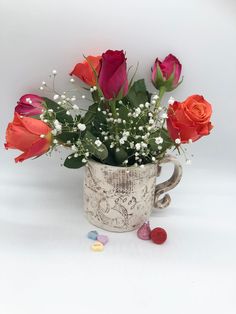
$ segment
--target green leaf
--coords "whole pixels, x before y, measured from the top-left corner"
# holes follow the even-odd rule
[[[108,155],[108,151],[105,145],[103,144],[102,144],[98,147],[95,143],[95,142],[97,139],[91,132],[87,131],[86,132],[84,136],[83,143],[84,141],[84,147],[88,149],[90,153],[96,157],[97,158],[101,160],[102,160],[106,159]]]
[[[83,156],[74,157],[74,154],[72,154],[68,156],[65,161],[64,164],[65,167],[73,169],[77,169],[82,167],[86,164],[82,162],[82,159],[85,157]]]
[[[162,146],[162,152],[163,152],[172,147],[173,145],[174,147],[174,143],[171,138],[170,138],[167,130],[163,128],[153,133],[152,134],[150,141],[149,139],[149,144],[151,148],[153,151],[157,151],[158,150],[158,146]],[[163,138],[163,142],[162,144],[158,144],[155,142],[155,138],[159,136]]]
[[[92,122],[96,116],[97,112],[98,105],[99,104],[95,103],[90,106],[89,106],[88,110],[81,120],[81,123],[88,124]]]
[[[46,97],[42,98],[44,99],[46,106],[47,109],[52,109],[54,112],[56,116],[56,118],[59,122],[64,123],[73,123],[73,120],[72,116],[66,114],[66,111],[68,111],[61,106],[52,100]]]
[[[115,151],[115,159],[118,164],[122,164],[124,161],[128,159],[128,153],[123,149],[125,148],[120,147],[120,150],[119,151]]]
[[[126,97],[133,107],[136,107],[140,105],[140,104],[144,104],[150,100],[149,94],[146,87],[145,83],[146,82],[142,79],[139,80],[134,82],[134,83],[130,89]]]
[[[71,141],[71,143],[72,143],[78,140],[79,134],[80,133],[72,132],[66,132],[62,131],[64,132],[54,137],[65,144],[67,141]]]
[[[165,85],[165,80],[162,74],[162,72],[159,65],[157,64],[156,76],[154,81],[153,83],[156,88],[156,89],[160,89],[161,87]]]

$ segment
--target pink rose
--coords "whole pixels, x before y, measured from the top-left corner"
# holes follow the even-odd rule
[[[109,100],[115,98],[121,94],[121,96],[125,96],[128,91],[128,87],[127,70],[126,59],[123,50],[120,51],[116,50],[115,51],[111,50],[107,50],[106,52],[102,54],[102,63],[98,81],[101,89],[105,98]]]
[[[43,98],[37,95],[31,94],[25,94],[27,95],[23,95],[17,103],[17,105],[15,108],[15,112],[22,116],[32,116],[41,114],[44,108],[41,103],[45,100]]]
[[[158,89],[160,89],[160,87],[164,87],[166,91],[170,91],[174,89],[180,84],[179,80],[181,73],[182,66],[177,58],[171,54],[169,54],[164,60],[163,62],[159,61],[157,57],[153,67],[152,72],[152,82],[154,86]]]

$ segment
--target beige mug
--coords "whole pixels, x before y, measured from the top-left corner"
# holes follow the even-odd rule
[[[147,164],[143,167],[138,167],[132,166],[127,168],[123,167],[112,166],[100,163],[93,160],[90,160],[85,168],[84,189],[84,198],[85,212],[88,220],[94,225],[100,228],[110,231],[121,232],[130,231],[136,229],[148,220],[154,208],[163,208],[169,206],[171,199],[169,194],[163,194],[175,187],[179,182],[182,176],[182,168],[180,162],[173,156],[167,155],[156,164],[151,163]],[[161,165],[169,162],[174,164],[174,170],[172,176],[166,181],[156,185],[156,178],[161,174]]]

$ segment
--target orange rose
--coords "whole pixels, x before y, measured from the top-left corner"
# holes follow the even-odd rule
[[[194,142],[199,139],[204,135],[208,135],[213,127],[210,121],[212,110],[211,105],[205,100],[203,96],[196,95],[192,95],[183,102],[179,102],[175,101],[168,109],[168,113],[167,126],[170,136],[173,140],[180,139],[182,143],[186,143],[190,140]]]
[[[28,117],[22,117],[15,113],[13,122],[8,125],[6,132],[6,141],[5,148],[7,149],[9,148],[22,150],[23,154],[14,159],[17,162],[21,162],[29,158],[42,155],[48,151],[51,143],[52,138],[51,133],[51,129],[48,125],[41,121]]]
[[[83,82],[90,86],[95,86],[96,84],[96,75],[95,75],[93,70],[95,70],[98,76],[100,70],[101,64],[100,65],[101,56],[88,56],[86,60],[82,63],[78,63],[70,74],[70,75],[74,75],[81,79]]]

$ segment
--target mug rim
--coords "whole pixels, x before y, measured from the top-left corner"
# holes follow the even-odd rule
[[[97,165],[104,166],[114,169],[125,170],[133,170],[146,171],[144,170],[148,168],[147,167],[151,168],[152,167],[158,167],[159,165],[159,161],[156,163],[149,163],[144,165],[144,167],[140,168],[142,167],[137,167],[133,165],[132,166],[124,167],[126,166],[121,167],[123,166],[116,166],[110,165],[96,161],[93,159],[89,159],[88,162],[89,163]]]

